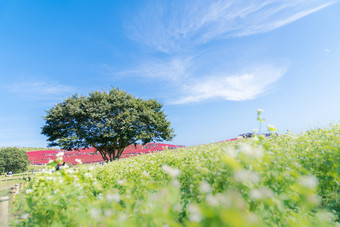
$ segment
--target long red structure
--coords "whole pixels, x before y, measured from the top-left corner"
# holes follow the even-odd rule
[[[74,165],[78,164],[76,159],[79,159],[85,164],[101,162],[105,162],[98,151],[94,148],[85,148],[87,149],[73,150],[69,151],[61,150],[47,150],[33,151],[27,152],[30,161],[32,165],[44,165],[48,163],[52,160],[53,161],[57,159],[57,155],[60,151],[64,152],[63,161],[67,163],[70,163]],[[126,148],[123,152],[121,158],[127,158],[142,154],[158,152],[162,151],[166,149],[174,149],[183,147],[185,146],[167,144],[157,143],[150,143],[145,145],[131,145]]]

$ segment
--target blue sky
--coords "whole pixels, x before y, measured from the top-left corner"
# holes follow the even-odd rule
[[[262,129],[265,133],[265,124],[273,124],[282,132],[289,130],[296,132],[340,122],[340,2],[329,0],[276,0],[256,1],[243,0],[127,1],[23,1],[1,0],[0,8],[0,146],[47,146],[46,137],[40,134],[44,122],[43,117],[48,109],[75,93],[85,95],[94,90],[108,91],[112,87],[118,87],[140,98],[155,98],[164,104],[164,109],[177,135],[171,143],[182,145],[193,145],[219,141],[235,137],[241,133],[250,132],[257,127],[256,112],[258,108],[264,109],[263,117],[267,120]]]

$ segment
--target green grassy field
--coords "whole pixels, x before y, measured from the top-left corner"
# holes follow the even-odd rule
[[[1,181],[0,184],[0,197],[3,196],[9,196],[9,194],[10,188],[15,186],[15,184],[18,184],[26,182],[25,180],[14,180],[12,181]]]
[[[67,168],[53,173],[47,171],[35,177],[26,189],[26,193],[20,194],[12,211],[16,216],[17,226],[156,226],[325,226],[338,226],[340,207],[339,201],[340,137],[340,125],[332,125],[331,128],[311,130],[300,135],[290,134],[265,138],[261,136],[229,142],[191,147],[135,157],[97,166],[81,166],[77,168]]]

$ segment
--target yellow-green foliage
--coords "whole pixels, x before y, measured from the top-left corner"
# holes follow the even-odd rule
[[[46,171],[34,179],[17,200],[15,210],[17,214],[16,225],[21,226],[265,226],[338,226],[339,199],[340,125],[334,125],[327,129],[312,130],[300,135],[288,134],[276,137],[265,138],[260,136],[249,139],[241,139],[237,141],[191,147],[116,161],[102,166],[83,166],[77,169],[66,168],[56,172]]]

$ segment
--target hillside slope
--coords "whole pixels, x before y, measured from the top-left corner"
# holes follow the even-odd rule
[[[144,155],[133,158],[117,161],[101,166],[82,167],[74,169],[65,169],[55,172],[46,172],[35,178],[17,200],[14,210],[17,216],[17,226],[29,225],[56,226],[223,226],[339,226],[339,205],[340,133],[340,125],[333,125],[326,129],[310,130],[300,135],[290,134],[270,138],[258,137],[222,143],[183,148],[155,154]]]

